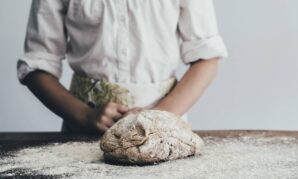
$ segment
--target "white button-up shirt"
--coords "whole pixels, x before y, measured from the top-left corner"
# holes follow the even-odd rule
[[[187,64],[201,59],[206,60],[215,57],[223,58],[227,57],[227,50],[218,30],[217,22],[213,4],[213,0],[33,0],[27,28],[24,53],[18,60],[18,77],[21,82],[27,74],[37,69],[46,71],[60,79],[62,72],[62,60],[67,59],[71,68],[77,73],[86,75],[95,79],[103,79],[113,82],[144,83],[165,80],[174,75],[180,62]]]

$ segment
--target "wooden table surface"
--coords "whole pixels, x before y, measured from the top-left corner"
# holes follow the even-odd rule
[[[57,132],[19,132],[17,133],[13,132],[8,133],[0,133],[0,161],[2,157],[9,156],[11,152],[13,152],[23,148],[31,147],[40,146],[56,142],[61,143],[72,141],[94,141],[99,140],[99,136],[85,135],[74,135],[64,134]],[[198,131],[193,131],[202,137],[223,137],[221,138],[230,137],[250,136],[271,137],[293,137],[298,138],[298,131],[281,131],[259,130],[202,130]],[[51,176],[47,176],[31,174],[28,174],[21,169],[14,169],[16,170],[0,172],[0,176],[6,176],[12,173],[20,178],[26,177],[27,178],[38,178],[36,177],[45,178],[51,178]]]
[[[24,142],[28,141],[56,141],[61,142],[65,141],[82,140],[87,139],[94,140],[92,139],[97,139],[100,137],[93,135],[75,135],[65,134],[58,132],[4,132],[0,133],[0,143],[7,142],[16,142],[20,141]],[[298,138],[298,131],[294,131],[262,130],[195,130],[194,132],[203,137],[213,136],[214,137],[231,137],[250,136],[254,136],[273,137],[282,136],[293,137]]]
[[[53,143],[78,142],[96,141],[100,139],[100,137],[95,135],[81,135],[65,134],[58,132],[2,132],[0,135],[0,158],[11,152],[24,148],[38,146]],[[261,130],[197,130],[193,131],[202,137],[218,137],[222,138],[231,137],[252,136],[269,137],[293,137],[298,138],[298,131],[283,131]]]
[[[283,136],[286,137],[293,137],[298,138],[298,131],[290,131],[272,130],[203,130],[199,131],[193,131],[198,134],[202,137],[212,136],[215,137],[231,137],[250,136],[254,136],[273,137]]]

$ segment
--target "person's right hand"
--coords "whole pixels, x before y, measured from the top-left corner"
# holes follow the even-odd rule
[[[112,126],[121,118],[130,110],[127,106],[119,104],[112,102],[110,102],[100,108],[96,108],[94,109],[90,108],[88,112],[87,111],[86,119],[83,123],[83,127],[84,127],[88,130],[94,130],[102,134]]]

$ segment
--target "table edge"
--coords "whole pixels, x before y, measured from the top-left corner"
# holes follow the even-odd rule
[[[83,140],[88,139],[95,139],[95,140],[100,138],[100,136],[92,135],[83,135],[77,134],[73,135],[69,134],[64,134],[60,132],[0,132],[0,142],[7,141],[45,141],[43,140],[50,141],[60,141],[75,140],[79,139]],[[293,137],[298,138],[298,131],[271,130],[194,130],[193,132],[197,134],[202,137],[233,137],[250,136],[273,137]]]

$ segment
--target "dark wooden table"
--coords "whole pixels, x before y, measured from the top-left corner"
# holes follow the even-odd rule
[[[56,142],[61,143],[72,141],[94,141],[99,140],[99,136],[89,135],[74,135],[64,134],[57,132],[23,132],[17,133],[14,132],[10,133],[0,133],[0,161],[1,158],[9,155],[10,153],[23,148],[37,146],[45,145],[47,144]],[[193,131],[202,137],[223,137],[221,138],[230,137],[250,136],[271,137],[278,137],[282,136],[293,137],[298,138],[298,131],[280,131],[258,130],[208,130],[202,131]],[[13,171],[19,174],[20,178],[26,177],[27,178],[52,178],[49,176],[31,176],[25,175],[20,171]],[[3,177],[5,173],[0,173],[0,179],[2,174]]]
[[[8,132],[6,133],[0,133],[0,157],[9,151],[13,151],[17,150],[21,148],[52,143],[57,142],[64,143],[62,142],[77,141],[92,141],[99,140],[99,136],[91,135],[75,135],[65,134],[58,132]],[[298,138],[298,131],[282,131],[260,130],[202,130],[198,131],[193,131],[202,137],[206,137],[210,136],[217,137],[230,137],[251,136],[255,135],[264,137],[285,136],[289,136]]]
[[[48,142],[58,142],[82,140],[96,140],[100,137],[93,135],[81,135],[77,134],[75,135],[65,134],[58,132],[4,132],[0,133],[0,143],[2,144],[6,143],[19,142],[29,142],[33,141]],[[249,136],[258,135],[266,137],[283,136],[285,136],[298,137],[298,131],[282,131],[274,130],[276,131],[270,130],[195,130],[194,132],[203,137],[211,136],[216,137],[232,137]]]

